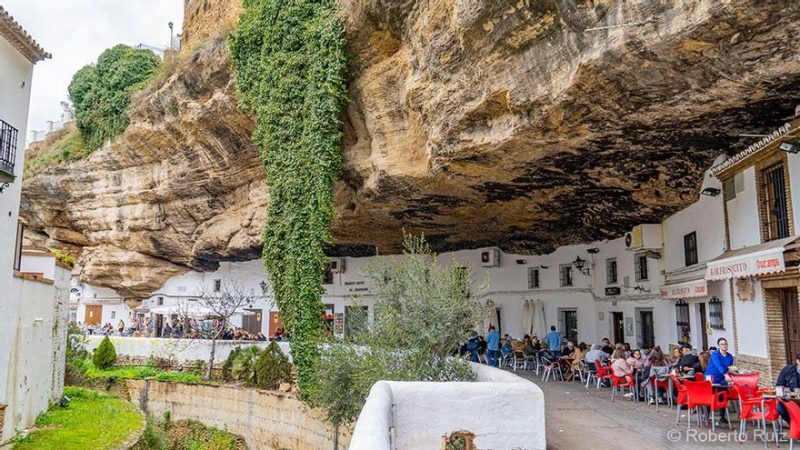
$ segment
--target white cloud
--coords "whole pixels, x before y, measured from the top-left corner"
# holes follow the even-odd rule
[[[85,65],[94,62],[102,51],[119,43],[134,45],[142,43],[159,47],[167,47],[169,40],[168,22],[173,22],[175,33],[179,33],[183,19],[183,0],[3,0],[3,6],[46,51],[51,52],[54,58],[37,63],[34,69],[28,130],[43,130],[47,120],[58,120],[61,112],[59,102],[68,99],[67,88],[74,73]]]

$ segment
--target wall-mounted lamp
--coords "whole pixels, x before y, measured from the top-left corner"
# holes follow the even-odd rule
[[[595,247],[585,250],[591,254],[595,254],[599,253],[599,249]]]
[[[720,194],[721,190],[719,188],[711,187],[707,187],[700,191],[701,195],[702,195],[714,197]]]
[[[538,266],[541,268],[539,269],[549,269],[549,266],[543,265]]]
[[[526,263],[526,260],[524,259],[517,259],[516,262],[517,264],[522,265]]]
[[[796,142],[792,142],[788,141],[786,142],[782,142],[779,146],[780,149],[788,153],[790,153],[797,154],[800,150],[800,144]]]
[[[582,274],[588,276],[590,275],[590,271],[588,267],[584,269],[584,268],[586,261],[579,257],[578,255],[575,260],[572,263],[576,270]]]

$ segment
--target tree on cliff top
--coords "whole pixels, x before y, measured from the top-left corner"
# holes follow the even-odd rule
[[[114,137],[124,131],[129,124],[128,111],[133,93],[141,88],[161,63],[159,58],[149,50],[135,49],[121,44],[104,51],[95,64],[85,66],[75,73],[68,88],[69,96],[74,106],[77,125],[88,149],[93,150],[99,148],[105,141]]]

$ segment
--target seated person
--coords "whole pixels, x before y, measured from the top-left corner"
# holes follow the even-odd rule
[[[795,362],[784,367],[779,374],[779,375],[775,384],[776,387],[782,387],[786,389],[796,389],[800,388],[800,353],[797,353]],[[790,417],[788,413],[781,403],[778,402],[777,410],[780,416],[788,423],[790,423]]]
[[[681,357],[677,362],[673,364],[673,369],[677,370],[681,372],[693,372],[697,368],[699,368],[699,360],[697,356],[692,353],[692,349],[690,344],[686,343],[680,343]]]
[[[614,346],[613,348],[610,344],[610,340],[608,338],[604,338],[601,342],[601,348],[607,355],[611,355],[614,351]]]
[[[625,357],[625,353],[624,348],[618,348],[613,352],[611,359],[611,366],[615,377],[620,378],[627,378],[629,383],[632,379],[633,368],[628,363]],[[627,393],[624,397],[630,397],[633,393]]]
[[[718,350],[710,354],[708,365],[704,373],[712,377],[712,382],[716,384],[721,384],[726,382],[725,377],[731,367],[733,367],[734,360],[732,355],[728,351],[728,341],[724,338],[719,338],[717,343]]]
[[[598,344],[592,344],[591,349],[587,353],[585,357],[585,362],[591,364],[595,364],[599,360],[604,360],[608,358],[609,354],[603,351]]]

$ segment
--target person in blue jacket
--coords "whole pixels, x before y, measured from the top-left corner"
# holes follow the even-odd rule
[[[705,376],[711,376],[713,384],[724,384],[726,381],[725,376],[734,362],[733,357],[728,351],[728,341],[724,338],[719,338],[717,342],[718,350],[711,353],[708,365],[705,371]],[[720,413],[720,422],[724,423],[728,423],[727,412],[723,409]]]
[[[497,367],[498,363],[500,344],[500,334],[491,324],[489,327],[489,331],[486,337],[487,345],[487,357],[489,365],[493,367]]]
[[[733,356],[728,351],[728,341],[724,338],[719,338],[717,342],[718,350],[710,354],[710,358],[705,373],[705,375],[712,377],[712,383],[717,384],[723,384],[726,382],[725,375],[734,362]]]
[[[551,331],[544,337],[547,342],[550,350],[557,358],[561,356],[562,335],[557,331],[555,326],[551,326],[550,329]]]

